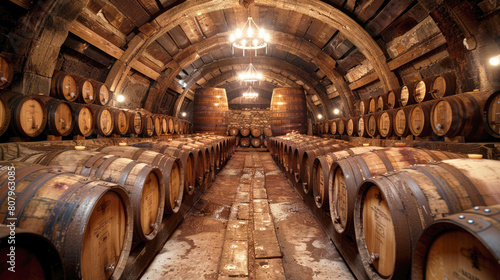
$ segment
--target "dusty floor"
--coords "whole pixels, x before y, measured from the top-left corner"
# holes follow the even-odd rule
[[[150,265],[141,279],[303,279],[355,279],[345,264],[334,246],[311,213],[272,159],[270,153],[253,153],[237,152],[217,176],[215,181],[195,207],[189,213]]]

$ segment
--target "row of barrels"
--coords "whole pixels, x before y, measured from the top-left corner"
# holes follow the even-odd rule
[[[496,279],[499,270],[500,250],[500,176],[497,171],[500,167],[500,161],[481,159],[469,159],[460,154],[415,148],[403,148],[361,147],[338,140],[328,140],[300,135],[271,138],[270,149],[275,159],[289,174],[290,178],[302,186],[305,193],[313,196],[316,206],[327,212],[331,217],[335,235],[348,237],[356,243],[363,266],[369,279],[457,279],[461,277],[474,276],[466,279]]]
[[[359,117],[336,119],[320,123],[320,134],[346,134],[350,136],[369,137],[379,136],[384,138],[393,136],[402,137],[412,135],[416,137],[425,137],[435,135],[442,137],[453,137],[462,136],[468,141],[486,140],[491,137],[500,138],[500,92],[481,92],[477,91],[454,95],[437,100],[428,101],[413,105],[366,115]]]
[[[0,162],[0,208],[15,207],[15,212],[6,211],[0,212],[0,218],[4,224],[15,221],[14,225],[26,231],[44,236],[52,242],[62,258],[66,279],[118,279],[125,268],[130,251],[141,243],[154,242],[160,230],[162,220],[179,211],[184,197],[193,194],[197,188],[201,193],[208,188],[216,173],[234,152],[234,138],[216,136],[196,135],[182,140],[138,143],[128,146],[107,146],[94,150],[28,151],[19,158],[9,162]]]
[[[432,76],[414,83],[410,85],[406,85],[400,88],[378,96],[369,99],[357,101],[355,104],[355,111],[357,116],[361,116],[387,110],[419,103],[433,99],[437,99],[456,94],[456,75],[452,72],[442,74]]]
[[[250,137],[236,137],[236,145],[239,147],[246,148],[250,147],[259,148],[266,148],[268,144],[268,139],[270,139],[263,136],[265,135],[262,135],[258,137],[248,136]]]
[[[266,137],[270,137],[273,135],[272,131],[270,127],[263,128],[259,127],[253,127],[251,128],[247,126],[238,127],[234,126],[232,126],[228,128],[228,135],[233,136],[249,137],[250,135],[253,137],[259,137],[263,135]]]
[[[62,100],[43,95],[26,96],[19,93],[6,90],[0,90],[0,136],[10,128],[12,134],[24,137],[37,137],[43,133],[56,136],[80,135],[86,137],[93,135],[109,136],[113,134],[120,135],[136,134],[148,137],[169,134],[185,134],[190,132],[190,125],[187,121],[165,115],[153,114],[147,112],[122,109],[92,104],[82,104]]]
[[[66,73],[61,71],[56,71],[52,78],[50,95],[54,97],[62,100],[87,104],[95,104],[105,106],[109,104],[112,98],[112,94],[109,89],[105,84],[83,77]]]

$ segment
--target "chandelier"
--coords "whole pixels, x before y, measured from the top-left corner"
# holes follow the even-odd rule
[[[255,50],[256,54],[258,49],[265,48],[267,53],[267,49],[268,43],[270,39],[270,35],[264,29],[260,29],[251,17],[248,17],[247,21],[241,29],[237,29],[234,33],[230,34],[230,40],[232,48],[232,52],[234,55],[234,48],[243,49],[243,55],[245,55],[245,50]]]
[[[245,98],[254,98],[254,99],[258,97],[259,94],[256,92],[254,90],[251,85],[247,90],[248,91],[244,92],[242,96]]]
[[[248,82],[253,82],[260,81],[263,77],[261,73],[256,70],[256,69],[251,62],[250,63],[246,69],[245,70],[245,71],[238,74],[238,78],[243,82],[247,83]]]

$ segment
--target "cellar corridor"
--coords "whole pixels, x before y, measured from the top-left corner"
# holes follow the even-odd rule
[[[313,215],[268,153],[246,152],[237,152],[232,157],[200,200],[191,210],[154,259],[142,276],[142,280],[167,279],[355,279],[338,252]]]

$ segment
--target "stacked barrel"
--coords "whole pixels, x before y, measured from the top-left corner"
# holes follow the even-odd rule
[[[10,128],[9,135],[25,138],[37,137],[43,134],[61,137],[75,135],[83,137],[98,136],[109,136],[140,135],[148,137],[172,134],[186,134],[190,132],[189,123],[184,120],[160,114],[154,114],[144,110],[136,111],[116,108],[108,106],[113,95],[103,83],[57,71],[53,77],[50,96],[42,95],[32,95],[26,96],[19,93],[6,90],[0,90],[0,137]]]
[[[403,139],[409,136],[424,139],[445,137],[453,139],[459,136],[461,141],[477,141],[486,140],[491,137],[500,138],[500,102],[500,92],[488,92],[476,91],[456,94],[456,79],[454,74],[451,72],[426,78],[413,84],[406,85],[400,88],[370,99],[358,101],[355,106],[356,116],[325,121],[319,126],[321,134],[347,135],[352,136],[386,138],[398,138]]]
[[[227,135],[234,136],[236,137],[236,143],[237,147],[248,148],[248,147],[259,148],[266,148],[268,144],[269,137],[273,135],[272,131],[270,127],[254,126],[241,126],[239,127],[235,126],[228,127]]]
[[[38,278],[33,274],[40,270],[43,275],[51,275],[50,279],[63,279],[62,269],[68,279],[118,279],[125,268],[130,251],[156,241],[164,230],[163,221],[171,218],[180,211],[183,201],[189,196],[203,193],[211,184],[216,173],[220,171],[234,151],[234,137],[195,135],[180,140],[137,143],[131,146],[104,146],[94,150],[53,150],[24,154],[10,162],[0,162],[0,185],[3,191],[10,187],[12,191],[0,198],[0,207],[5,210],[12,206],[12,201],[17,201],[16,211],[2,211],[0,217],[4,221],[15,220],[15,226],[28,233],[42,235],[48,239],[27,236],[38,243],[25,252],[17,251],[18,257],[33,255],[32,261],[38,261],[42,266],[32,265],[34,270],[25,272],[27,278]],[[42,247],[48,249],[42,254],[35,249]],[[0,239],[6,235],[0,225]]]
[[[454,279],[457,273],[473,275],[479,279],[495,279],[499,266],[500,236],[498,232],[500,228],[500,188],[499,161],[483,159],[470,159],[461,154],[406,147],[358,147],[342,141],[302,135],[289,135],[270,138],[270,150],[273,157],[309,204],[321,218],[328,217],[331,222],[327,229],[335,242],[353,242],[358,249],[358,253],[367,276],[371,279],[428,279],[430,273],[440,279]]]

